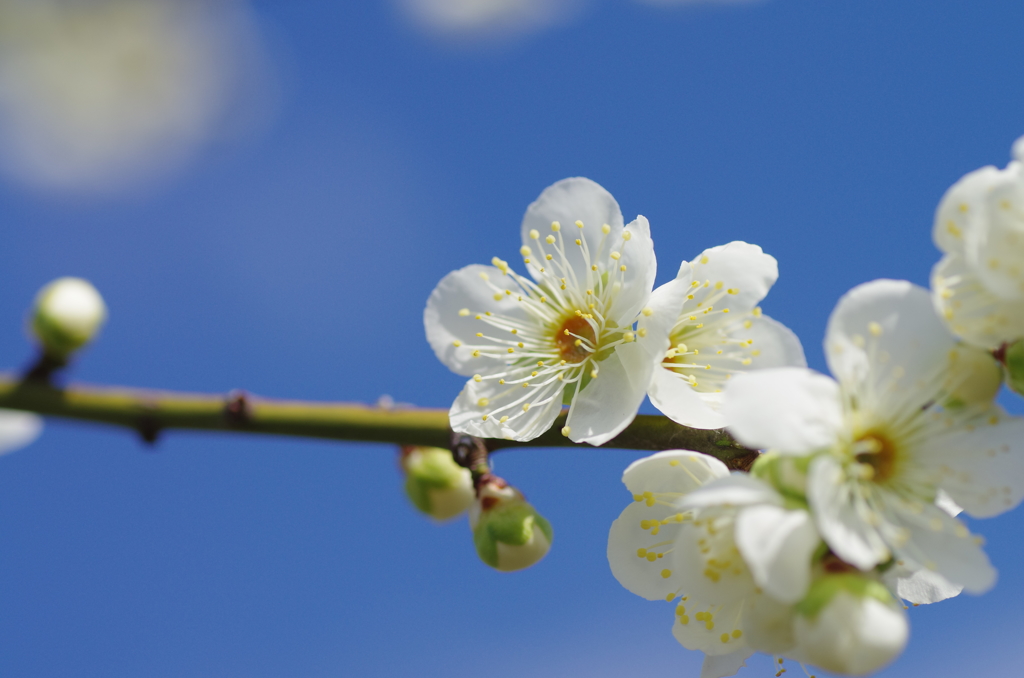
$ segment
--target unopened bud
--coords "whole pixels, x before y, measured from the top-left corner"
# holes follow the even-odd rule
[[[990,352],[965,345],[959,345],[950,352],[946,384],[947,396],[945,407],[952,409],[975,405],[987,406],[994,400],[1002,384],[1002,371],[998,362]]]
[[[550,524],[526,501],[521,492],[500,479],[494,478],[482,482],[477,499],[470,509],[470,524],[478,554],[485,563],[501,571],[513,571],[526,568],[541,560],[550,548],[553,534]]]
[[[794,636],[797,644],[796,653],[802,660],[834,673],[859,676],[874,672],[893,661],[902,651],[906,644],[909,632],[905,612],[881,582],[861,574],[845,573],[824,576],[812,585],[806,598],[796,605],[797,614],[794,620]]]
[[[1003,359],[1006,375],[1006,382],[1009,388],[1019,394],[1024,395],[1024,338],[1006,346]]]
[[[42,288],[36,297],[31,319],[31,328],[47,355],[62,360],[92,340],[106,319],[107,313],[105,303],[97,290],[87,281],[79,278],[65,277],[53,281]]]
[[[469,470],[456,464],[449,450],[432,447],[407,446],[402,448],[401,464],[406,474],[405,489],[409,498],[417,509],[437,520],[446,520],[456,517],[468,509],[474,501],[475,495]]]

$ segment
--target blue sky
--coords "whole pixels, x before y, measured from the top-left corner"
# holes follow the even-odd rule
[[[0,365],[16,369],[31,359],[22,319],[35,290],[54,277],[73,274],[91,279],[106,297],[112,315],[100,341],[80,358],[75,380],[204,391],[244,388],[260,395],[374,402],[381,394],[425,406],[448,407],[463,382],[437,362],[422,336],[422,307],[434,284],[452,268],[516,255],[521,214],[544,187],[565,176],[587,175],[613,192],[628,217],[649,217],[663,280],[704,248],[739,239],[759,244],[780,261],[781,277],[763,307],[802,337],[811,367],[825,369],[820,343],[830,309],[847,288],[880,276],[925,283],[938,254],[930,240],[931,216],[942,192],[962,174],[986,164],[1005,165],[1012,141],[1024,132],[1024,5],[1016,1],[771,0],[755,3],[652,6],[618,0],[594,1],[574,19],[529,34],[456,42],[421,32],[389,2],[254,2],[278,85],[277,115],[263,129],[231,143],[214,143],[178,173],[141,191],[85,197],[0,183]],[[401,491],[392,448],[381,446],[178,433],[149,448],[125,432],[53,421],[36,445],[0,460],[0,668],[2,676],[207,677],[433,676],[696,675],[700,660],[671,639],[671,606],[643,601],[616,584],[603,557],[608,527],[629,499],[618,478],[636,452],[585,449],[512,451],[496,458],[497,471],[523,490],[555,527],[555,548],[537,568],[508,576],[478,563],[465,521],[435,527],[411,510]],[[1001,579],[993,592],[912,610],[909,650],[882,676],[1019,675],[1024,514],[1019,512],[971,525],[984,536]],[[765,659],[739,675],[770,675]]]

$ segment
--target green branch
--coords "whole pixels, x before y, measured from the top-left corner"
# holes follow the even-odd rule
[[[24,381],[10,374],[0,374],[0,408],[30,411],[45,415],[101,423],[134,429],[147,440],[154,441],[160,432],[172,429],[239,432],[340,440],[425,445],[448,448],[452,442],[447,410],[404,407],[387,408],[354,404],[264,399],[236,392],[227,395],[203,394],[76,384],[61,389],[39,381]],[[713,455],[735,468],[747,467],[757,453],[739,445],[723,430],[700,430],[681,426],[661,416],[639,415],[620,435],[602,447],[646,450],[689,449]],[[487,446],[491,450],[514,447],[563,447],[576,445],[560,434],[565,418],[564,411],[549,432],[526,443],[488,439]]]

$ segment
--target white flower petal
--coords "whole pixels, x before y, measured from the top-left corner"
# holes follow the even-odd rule
[[[937,247],[945,253],[964,253],[964,234],[972,228],[971,223],[976,214],[981,210],[988,190],[1006,181],[1004,172],[992,166],[986,166],[964,176],[949,188],[941,200],[936,212],[933,231],[933,239]]]
[[[618,249],[622,255],[617,264],[626,267],[620,289],[607,313],[607,317],[621,327],[631,326],[641,309],[648,305],[654,285],[657,270],[656,261],[648,220],[644,216],[639,216],[625,227],[617,242],[609,243],[605,248]],[[628,233],[629,239],[623,240]],[[607,237],[612,238],[611,232]]]
[[[682,615],[677,612],[673,629],[673,635],[681,645],[690,650],[699,650],[710,656],[722,656],[748,650],[742,637],[734,639],[732,632],[741,628],[744,606],[744,600],[738,600],[726,605],[717,605],[708,603],[690,594],[687,599],[678,605],[685,607],[685,611]],[[697,619],[698,613],[711,614],[712,620]],[[724,643],[722,639],[723,634],[728,638]]]
[[[847,394],[857,396],[859,408],[890,413],[900,407],[915,409],[932,400],[943,383],[942,375],[950,352],[957,343],[935,312],[928,291],[906,281],[892,280],[876,280],[856,287],[841,298],[829,320],[825,344],[826,355],[830,369]]]
[[[742,624],[743,638],[752,649],[769,654],[784,654],[791,656],[790,652],[795,644],[793,630],[794,606],[775,600],[767,595],[755,593],[747,598]]]
[[[487,282],[501,289],[518,290],[519,286],[512,279],[493,266],[471,265],[448,274],[440,281],[431,294],[424,312],[424,324],[428,341],[438,358],[450,369],[460,375],[469,376],[477,373],[484,374],[504,367],[504,362],[485,357],[473,358],[471,344],[499,345],[484,338],[476,338],[476,333],[494,334],[494,330],[474,316],[489,311],[516,319],[526,325],[531,323],[522,307],[510,299],[494,300],[494,291]],[[481,278],[481,274],[487,276],[487,281]]]
[[[745,661],[752,655],[754,651],[749,649],[741,649],[725,655],[720,655],[716,656],[706,655],[702,665],[700,678],[726,678],[734,675],[742,668],[746,666]]]
[[[717,506],[750,506],[759,504],[782,505],[783,498],[769,485],[745,473],[735,473],[725,477],[714,480],[688,494],[679,500],[677,506],[684,510]]]
[[[756,585],[742,558],[738,553],[734,536],[734,528],[737,509],[726,506],[711,506],[697,511],[693,520],[685,520],[678,527],[668,572],[678,574],[681,590],[701,600],[713,601],[717,604],[729,605],[750,595],[756,590]],[[686,509],[681,506],[684,502],[679,502],[680,509],[686,514]]]
[[[649,525],[655,521],[659,522],[678,512],[672,507],[656,502],[646,502],[641,494],[641,501],[635,501],[626,507],[610,528],[607,547],[607,556],[612,573],[622,586],[631,592],[648,600],[665,600],[678,594],[680,583],[678,574],[672,572],[664,555],[671,548],[679,524],[671,522],[658,526],[657,534]]]
[[[495,438],[522,441],[531,440],[548,430],[561,410],[561,388],[550,390],[543,402],[539,402],[538,393],[532,392],[520,394],[518,389],[501,386],[493,381],[476,382],[470,378],[449,411],[450,423],[453,431],[485,438]],[[500,422],[503,416],[509,417],[509,422]],[[532,405],[525,411],[521,408],[527,403]]]
[[[951,331],[969,344],[989,350],[995,350],[1005,342],[1013,341],[1024,336],[1024,300],[1000,298],[986,288],[972,270],[968,269],[962,256],[954,254],[943,257],[933,269],[931,279],[933,302],[939,315],[944,319]]]
[[[638,334],[636,342],[641,345],[660,362],[669,346],[669,334],[678,317],[686,296],[691,280],[691,272],[688,264],[683,262],[675,279],[659,287],[651,294],[642,314],[638,317],[637,328]]]
[[[599,363],[600,373],[575,398],[567,422],[570,429],[569,438],[575,442],[584,442],[597,446],[611,440],[632,422],[646,394],[655,366],[649,354],[637,343],[619,345],[611,356]]]
[[[927,290],[905,281],[891,280],[876,280],[854,288],[839,301],[829,320],[825,343],[826,355],[831,370],[842,385],[847,396],[856,398],[859,408],[879,412],[914,411],[934,399],[944,384],[950,353],[956,346],[956,341],[936,314]]]
[[[859,497],[853,493],[840,465],[831,457],[823,455],[815,459],[810,465],[807,483],[807,497],[822,538],[840,558],[862,570],[869,570],[890,558],[890,552],[880,535],[861,517],[870,510],[863,506]]]
[[[888,588],[892,591],[894,595],[914,605],[928,604],[948,599],[959,595],[964,588],[951,583],[940,575],[927,569],[920,569],[913,571],[897,564],[885,572],[883,578]]]
[[[732,334],[737,338],[748,341],[752,359],[750,365],[744,366],[746,370],[766,369],[780,367],[806,367],[806,360],[800,339],[787,327],[769,316],[750,317],[751,326]]]
[[[580,280],[586,277],[586,268],[581,248],[571,246],[574,239],[578,237],[575,223],[579,221],[584,224],[583,235],[586,239],[592,256],[598,254],[602,234],[602,226],[606,224],[610,227],[604,251],[608,253],[611,243],[620,244],[624,222],[619,205],[607,190],[592,180],[580,177],[561,180],[546,188],[528,208],[524,216],[521,228],[522,244],[536,249],[537,240],[531,237],[531,231],[537,231],[541,240],[552,233],[552,222],[558,222],[561,228],[560,234],[566,244],[565,251],[570,268]],[[540,281],[532,264],[529,271]]]
[[[731,312],[746,312],[754,308],[766,295],[778,277],[778,265],[774,257],[764,253],[759,246],[740,241],[734,241],[725,245],[709,248],[691,262],[694,280],[701,283],[710,282],[709,288],[701,288],[695,293],[696,301],[713,292],[717,283],[722,283],[721,288],[735,290],[714,306],[729,307]]]
[[[632,462],[623,473],[622,481],[633,495],[639,495],[647,491],[654,493],[666,492],[683,494],[691,492],[715,479],[729,476],[729,470],[720,460],[702,453],[686,450],[667,450]]]
[[[746,507],[739,514],[735,528],[737,546],[748,566],[756,583],[770,596],[784,603],[796,603],[805,596],[811,580],[811,558],[821,540],[809,514],[802,510],[786,510],[778,506],[764,504]]]
[[[804,454],[833,445],[843,425],[843,418],[838,385],[834,380],[804,368],[776,368],[737,375],[726,389],[723,413],[729,422],[729,431],[745,446],[763,449],[771,449],[788,454]]]
[[[655,370],[648,394],[655,407],[674,421],[685,426],[702,429],[715,429],[724,427],[726,423],[725,416],[719,412],[686,381],[676,373],[659,365]]]
[[[951,429],[947,434],[930,437],[916,454],[938,469],[940,475],[937,484],[944,489],[952,500],[970,515],[981,518],[996,516],[1019,505],[1024,495],[1024,419],[999,417],[997,409],[993,408],[989,421],[982,421],[973,426]]]
[[[26,446],[36,440],[42,432],[43,424],[42,418],[31,413],[4,409],[0,409],[0,454],[11,452]]]
[[[925,504],[922,510],[906,510],[900,503],[888,501],[888,519],[905,530],[902,537],[891,547],[899,560],[908,560],[935,572],[954,585],[960,585],[970,593],[984,593],[995,584],[996,574],[980,544],[961,522],[933,504]]]
[[[981,214],[976,215],[970,228],[965,234],[965,257],[968,265],[991,292],[1006,299],[1021,299],[1024,295],[1024,222],[1021,210],[1024,205],[1024,183],[1021,178],[1021,164],[1013,162],[1004,171],[1004,180],[990,187],[981,206]]]
[[[958,516],[963,510],[944,490],[939,489],[935,501],[935,505],[950,515],[954,517]]]

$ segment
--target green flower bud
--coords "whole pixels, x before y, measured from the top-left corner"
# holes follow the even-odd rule
[[[41,289],[35,300],[31,318],[31,329],[47,355],[62,361],[67,359],[72,353],[94,339],[107,316],[106,306],[98,291],[87,281],[79,278],[65,277],[53,281]]]
[[[1006,346],[1003,359],[1005,367],[1006,378],[1006,382],[1009,388],[1019,394],[1024,395],[1024,338]]]
[[[456,464],[449,450],[431,447],[407,446],[402,449],[401,465],[406,473],[405,490],[413,505],[422,512],[439,521],[451,519],[466,511],[473,503],[475,496],[470,471]]]
[[[905,646],[909,633],[905,612],[881,582],[860,573],[827,574],[813,583],[805,599],[797,604],[793,628],[797,656],[830,672],[848,675],[863,675],[874,672],[889,663],[899,655]]]
[[[946,388],[947,392],[945,407],[953,409],[975,405],[988,405],[994,400],[1002,384],[1003,376],[999,363],[990,352],[961,344],[950,351]],[[1024,363],[1024,351],[1022,351],[1022,363]]]
[[[550,549],[553,533],[550,524],[527,502],[519,491],[498,478],[492,478],[481,483],[477,500],[470,509],[470,524],[478,554],[485,563],[501,571],[513,571],[526,568],[541,560]]]

